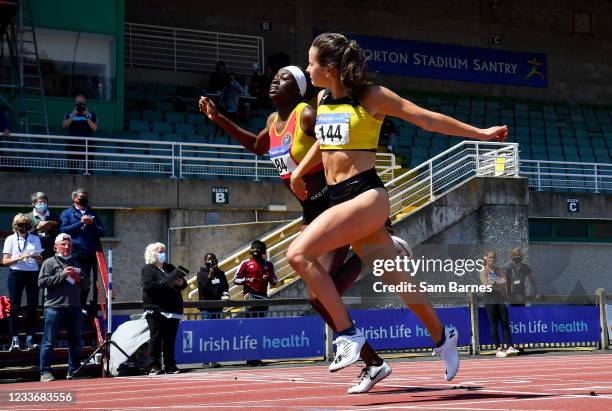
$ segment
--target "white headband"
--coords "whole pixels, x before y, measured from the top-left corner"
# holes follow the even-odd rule
[[[292,74],[295,79],[302,97],[305,96],[307,88],[307,81],[305,76],[303,72],[299,67],[292,65],[281,68],[284,70],[287,70]]]

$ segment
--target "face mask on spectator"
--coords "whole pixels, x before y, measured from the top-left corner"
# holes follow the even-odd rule
[[[26,224],[17,224],[17,231],[23,234],[24,233],[26,233],[28,229],[28,225]]]
[[[68,261],[68,260],[72,259],[73,255],[74,254],[70,253],[65,255],[59,254],[57,254],[57,257],[62,260],[64,261]]]
[[[518,264],[522,262],[522,257],[513,257],[512,260],[515,264]]]
[[[158,252],[157,257],[158,262],[163,263],[167,262],[166,261],[166,254],[164,253],[159,253]]]
[[[42,202],[40,203],[36,203],[35,205],[35,209],[40,212],[46,212],[48,207],[46,202]]]
[[[218,263],[218,262],[216,258],[209,258],[205,263],[205,264],[208,269],[211,269],[217,267]]]

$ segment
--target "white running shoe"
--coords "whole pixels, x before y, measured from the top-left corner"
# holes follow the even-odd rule
[[[445,327],[445,335],[446,339],[444,344],[440,347],[434,348],[433,355],[441,355],[446,367],[445,376],[446,381],[450,381],[454,378],[458,371],[460,363],[460,359],[457,347],[458,334],[456,329]]]
[[[348,389],[348,394],[353,394],[366,393],[372,389],[376,384],[384,379],[392,373],[391,367],[384,361],[383,364],[379,366],[372,366],[363,368],[360,375],[360,379],[359,383],[355,385]]]
[[[503,348],[498,348],[496,351],[496,357],[500,358],[504,358],[508,356],[507,352],[502,349]]]
[[[407,256],[408,258],[412,258],[413,254],[411,249],[406,241],[405,241],[399,237],[395,236],[391,236],[394,246],[398,252],[399,256]]]
[[[517,355],[521,352],[519,350],[512,346],[511,346],[506,350],[506,354],[509,356],[513,355]]]
[[[346,367],[357,361],[360,357],[360,352],[366,340],[360,330],[356,328],[356,334],[349,336],[345,335],[337,337],[333,342],[337,347],[335,360],[329,365],[329,371],[334,372]]]

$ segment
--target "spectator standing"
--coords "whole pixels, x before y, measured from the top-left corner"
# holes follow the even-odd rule
[[[226,115],[231,121],[238,122],[238,116],[240,97],[241,95],[246,93],[246,90],[238,81],[235,73],[229,73],[229,81],[222,91],[221,100],[222,98],[222,104]]]
[[[538,296],[537,287],[534,275],[531,268],[527,264],[523,262],[523,253],[520,248],[515,248],[510,252],[511,261],[505,270],[508,275],[507,291],[510,296],[515,297],[526,297],[527,293],[526,283],[528,278],[532,285],[535,295]]]
[[[93,133],[98,130],[98,121],[96,113],[88,110],[86,103],[86,97],[82,94],[75,96],[75,106],[72,112],[66,113],[62,124],[63,129],[68,129],[68,135],[74,137],[91,137]],[[76,140],[69,140],[67,143],[67,151],[80,152],[85,151],[85,141],[78,139]],[[85,156],[80,154],[75,155],[68,155],[69,160],[85,161]],[[79,168],[79,164],[70,164],[70,172],[76,172],[73,168]],[[89,148],[89,151],[94,151],[93,149]]]
[[[258,100],[260,105],[259,108],[270,109],[272,106],[272,102],[269,96],[269,89],[275,75],[275,72],[270,64],[266,64],[264,69],[264,73],[259,77],[259,82],[260,86],[259,89],[260,93],[256,96],[260,100]],[[283,65],[279,67],[284,67]]]
[[[484,255],[485,268],[480,273],[481,284],[492,286],[492,291],[485,296],[485,308],[489,320],[491,337],[496,349],[496,356],[501,358],[519,353],[514,347],[511,340],[511,331],[509,326],[508,309],[505,303],[507,295],[507,275],[501,268],[496,265],[496,254],[492,251],[487,251]],[[507,346],[507,350],[504,350],[499,338],[498,329],[498,323],[501,327],[503,336]]]
[[[395,153],[397,150],[397,130],[395,125],[393,121],[389,117],[385,117],[385,118],[381,127],[380,135],[382,140],[387,144],[387,148],[391,153]]]
[[[208,93],[220,93],[226,86],[229,82],[229,76],[226,70],[225,61],[218,61],[216,65],[215,72],[212,73],[210,77],[209,84]]]
[[[142,269],[143,305],[150,333],[149,353],[150,357],[149,375],[176,374],[180,372],[176,365],[174,353],[176,336],[180,321],[183,317],[183,301],[181,291],[187,287],[187,283],[175,267],[166,263],[165,245],[161,243],[153,243],[146,247],[144,256],[146,265]],[[161,359],[163,353],[164,370],[161,369]]]
[[[214,253],[207,253],[204,257],[204,267],[201,267],[197,275],[199,300],[210,301],[215,301],[229,298],[229,286],[226,277],[225,272],[218,268],[218,261]],[[224,308],[221,307],[210,307],[201,310],[203,314],[207,314],[209,318],[220,318],[220,314]]]
[[[43,192],[36,192],[31,195],[31,201],[34,208],[32,212],[27,215],[31,226],[30,234],[38,235],[40,239],[43,250],[42,256],[44,260],[54,255],[54,241],[59,231],[59,217],[48,209],[48,196]]]
[[[67,339],[69,351],[67,379],[73,379],[73,374],[80,366],[81,339],[82,317],[81,294],[90,288],[88,277],[82,275],[79,261],[73,256],[73,246],[71,236],[61,232],[54,241],[56,254],[45,260],[42,265],[38,281],[40,288],[45,289],[43,338],[41,343],[40,362],[41,381],[46,382],[55,380],[51,372],[51,368],[53,357],[53,350],[60,327],[65,327],[67,331]]]
[[[266,244],[259,240],[252,241],[250,252],[252,258],[243,262],[240,267],[233,281],[237,285],[243,285],[243,293],[245,299],[268,299],[268,293],[267,295],[268,284],[276,285],[278,281],[274,271],[273,263],[264,259],[266,252]],[[256,317],[264,316],[269,307],[266,305],[247,308],[247,312],[256,312],[247,316]],[[248,365],[254,366],[265,365],[260,359],[246,361]]]
[[[89,196],[87,191],[83,188],[78,188],[72,192],[72,197],[73,205],[61,213],[60,220],[60,232],[70,234],[74,251],[82,269],[82,276],[88,279],[87,284],[93,284],[93,293],[92,297],[94,304],[97,302],[97,292],[96,288],[97,278],[97,268],[96,251],[99,240],[105,235],[105,229],[100,219],[94,211],[89,207]],[[83,308],[85,307],[89,290],[85,289],[81,295]]]
[[[62,124],[63,128],[68,129],[69,136],[89,137],[98,129],[97,116],[95,112],[88,110],[87,106],[86,97],[82,94],[80,94],[75,97],[75,105],[73,111],[66,113]]]
[[[251,246],[250,253],[253,257],[242,263],[233,281],[237,285],[243,285],[243,293],[246,299],[252,298],[255,299],[267,299],[268,284],[275,285],[279,282],[274,271],[274,267],[272,263],[264,259],[266,252],[266,244],[259,240],[254,240]],[[248,311],[260,312],[264,312],[268,310],[268,306],[251,307]]]
[[[37,316],[38,292],[37,280],[43,251],[39,237],[30,233],[30,223],[26,214],[20,214],[15,215],[12,224],[14,233],[6,238],[4,243],[2,263],[9,266],[8,289],[11,302],[9,329],[12,339],[9,351],[13,352],[21,349],[19,338],[20,325],[19,315],[21,308],[22,295],[25,288],[27,300],[26,347],[29,351],[39,348],[33,341],[33,336]]]
[[[5,103],[1,103],[3,104],[0,107],[0,132],[5,136],[9,136],[10,134],[10,123],[9,119],[7,115]]]

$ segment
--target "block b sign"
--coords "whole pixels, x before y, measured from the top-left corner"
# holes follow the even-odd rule
[[[212,187],[212,203],[215,204],[229,204],[229,189],[228,187],[216,186],[217,187]]]

